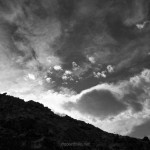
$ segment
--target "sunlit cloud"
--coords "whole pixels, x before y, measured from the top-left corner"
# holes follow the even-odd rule
[[[150,29],[149,22],[148,5],[144,5],[141,1],[135,0],[132,2],[122,1],[118,1],[118,5],[112,1],[87,0],[77,1],[71,1],[42,0],[42,1],[8,0],[0,1],[0,68],[1,72],[0,77],[0,93],[7,92],[8,94],[22,98],[27,101],[32,99],[41,103],[50,108],[56,113],[69,115],[74,118],[83,120],[109,132],[114,132],[122,134],[141,135],[136,133],[137,129],[149,124],[148,115],[149,117],[150,104],[149,100],[150,96],[150,73],[149,66],[150,54],[149,33]]]

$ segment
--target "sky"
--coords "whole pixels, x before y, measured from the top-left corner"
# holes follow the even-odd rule
[[[6,92],[11,95],[25,99],[26,101],[33,100],[42,103],[47,106],[56,113],[60,115],[68,115],[76,119],[82,120],[108,132],[140,138],[146,136],[150,137],[150,44],[150,12],[149,8],[150,4],[150,0],[4,0],[0,0],[0,93]]]

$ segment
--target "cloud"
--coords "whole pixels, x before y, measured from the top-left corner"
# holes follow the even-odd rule
[[[79,1],[57,0],[59,1],[51,0],[36,1],[12,0],[13,1],[6,0],[5,2],[1,1],[2,7],[0,7],[0,16],[1,20],[0,31],[0,46],[1,62],[10,61],[14,69],[18,67],[28,74],[34,71],[35,76],[46,76],[52,79],[54,87],[56,90],[60,89],[59,86],[70,88],[79,92],[97,84],[101,81],[106,82],[109,77],[109,81],[114,81],[113,74],[117,75],[117,80],[129,77],[133,74],[140,72],[147,63],[142,63],[148,59],[149,46],[148,37],[148,27],[145,27],[147,31],[141,31],[140,33],[130,26],[123,23],[129,17],[124,17],[128,11],[127,3],[119,2],[120,5],[115,5],[113,1],[108,2],[95,0],[94,1],[86,0]],[[67,84],[64,84],[64,80],[62,80],[62,74],[57,75],[53,70],[53,74],[49,74],[49,70],[55,66],[61,66],[64,71],[68,70],[72,72],[71,80],[67,80]],[[118,17],[117,13],[121,8],[123,12],[122,15]],[[120,78],[120,73],[122,70],[126,70],[127,74],[122,74]],[[143,10],[143,4],[135,1],[138,5]],[[45,88],[49,88],[49,83],[44,81]],[[77,64],[78,66],[73,66],[73,64]],[[133,17],[137,15],[133,13]],[[106,69],[109,72],[105,73]],[[94,76],[93,72],[97,73]]]
[[[65,104],[65,108],[70,110],[73,109],[77,110],[82,113],[88,114],[93,116],[101,118],[106,117],[113,115],[116,115],[128,109],[128,107],[132,109],[133,112],[138,112],[143,110],[143,104],[148,97],[149,95],[145,90],[147,89],[143,87],[145,86],[148,79],[146,78],[148,78],[147,74],[149,74],[149,70],[144,70],[141,75],[140,75],[136,77],[132,77],[129,81],[125,81],[119,82],[115,84],[104,84],[98,85],[82,92],[81,92],[79,97],[76,102],[70,102],[67,104]],[[145,77],[144,73],[145,74],[147,75]],[[138,82],[139,79],[139,84]]]
[[[127,106],[121,102],[115,97],[111,91],[107,90],[93,90],[89,92],[86,92],[88,93],[82,95],[80,98],[76,103],[68,102],[65,106],[66,109],[73,109],[77,110],[81,113],[87,115],[89,115],[100,118],[100,119],[105,118],[107,117],[116,115],[127,109]]]
[[[129,135],[130,136],[134,137],[143,138],[145,136],[146,136],[150,137],[150,129],[149,131],[150,127],[150,120],[148,119],[144,121],[143,122],[143,123],[137,126],[135,126]]]
[[[39,0],[36,4],[34,1],[29,1],[29,3],[25,3],[23,0],[19,1],[15,0],[17,1],[8,1],[4,2],[4,9],[6,4],[8,4],[8,7],[5,12],[2,8],[1,10],[2,12],[0,18],[1,16],[1,25],[0,29],[1,33],[1,43],[3,42],[4,49],[6,46],[9,54],[13,54],[17,56],[20,56],[20,63],[24,64],[27,60],[36,59],[37,59],[37,61],[43,65],[45,64],[46,67],[52,63],[52,65],[54,65],[54,61],[53,59],[53,63],[48,61],[49,56],[54,57],[54,54],[51,45],[55,38],[59,36],[61,34],[60,27],[61,29],[60,24],[58,20],[56,17],[48,15],[49,16],[44,15],[44,11],[48,11],[48,7],[50,8],[53,4],[52,0],[50,3],[44,0],[41,4]],[[39,13],[36,12],[41,11],[41,15],[42,14],[47,18],[41,18]],[[58,63],[59,58],[55,58],[55,63]],[[43,11],[37,9],[44,9]],[[55,11],[53,8],[51,11]],[[47,7],[46,5],[45,3],[47,3]]]
[[[129,133],[134,126],[142,124],[142,115],[145,119],[149,113],[145,104],[149,98],[150,74],[148,69],[150,56],[149,53],[149,21],[140,31],[137,27],[137,24],[142,24],[148,16],[147,1],[145,5],[141,2],[137,0],[129,1],[119,0],[116,4],[116,1],[94,0],[83,0],[79,1],[73,0],[13,0],[0,0],[0,68],[1,72],[0,77],[0,92],[7,92],[12,95],[21,97],[27,100],[31,99],[36,100],[48,106],[57,112],[66,113],[71,116],[92,123],[97,126],[112,132]],[[134,12],[139,8],[137,13]]]
[[[29,91],[31,87],[44,86],[45,79],[44,78],[50,66],[51,67],[61,64],[61,60],[54,54],[54,50],[52,47],[54,40],[61,34],[60,23],[58,19],[54,15],[55,7],[51,7],[57,4],[52,0],[51,1],[43,0],[42,2],[38,1],[30,1],[26,2],[23,0],[13,0],[11,1],[7,0],[4,2],[0,1],[3,7],[0,7],[0,13],[1,11],[0,18],[0,71],[1,69],[0,81],[4,86],[0,87],[1,92],[4,91],[14,93],[9,91],[15,90],[18,91],[20,87],[26,91],[28,86]],[[31,79],[35,80],[35,82],[31,82],[26,78],[27,76]],[[41,87],[42,90],[45,87]]]
[[[144,1],[138,0],[134,0],[132,5],[132,9],[130,10],[132,14],[133,15],[127,15],[125,20],[124,23],[130,26],[131,25],[135,24],[136,23],[144,20],[146,16],[146,12],[145,9],[147,8],[144,8]],[[126,13],[129,14],[130,14],[130,12]]]
[[[79,116],[88,122],[89,122],[99,127],[104,130],[111,132],[114,132],[125,135],[130,133],[134,127],[143,123],[144,118],[148,117],[150,113],[149,96],[150,76],[150,70],[146,69],[145,69],[140,74],[130,78],[129,80],[120,81],[120,82],[113,84],[108,84],[104,83],[83,91],[80,94],[76,95],[75,100],[66,102],[61,105],[65,108],[64,109],[68,110],[68,114],[70,113],[75,117],[74,113],[79,112],[78,116]]]

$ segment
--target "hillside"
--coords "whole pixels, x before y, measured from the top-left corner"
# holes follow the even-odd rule
[[[21,99],[6,95],[7,94],[0,94],[0,150],[29,150],[33,149],[40,150],[64,150],[62,149],[71,150],[150,150],[150,142],[148,138],[140,139],[130,138],[130,137],[111,134],[103,131],[89,124],[84,123],[84,122],[73,119],[68,116],[62,117],[55,114],[49,109],[41,104],[33,101],[25,102]]]

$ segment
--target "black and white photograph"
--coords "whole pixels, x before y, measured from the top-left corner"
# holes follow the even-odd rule
[[[150,150],[150,0],[0,0],[0,150]]]

